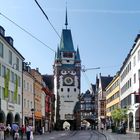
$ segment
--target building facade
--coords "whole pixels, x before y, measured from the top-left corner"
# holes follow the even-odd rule
[[[43,75],[43,79],[44,85],[42,90],[44,91],[46,95],[45,100],[45,131],[49,131],[49,132],[53,130],[54,129],[54,125],[55,109],[55,97],[53,91],[54,87],[53,80],[53,78],[54,80],[53,75]]]
[[[45,97],[43,100],[42,95],[43,97],[44,93],[42,90],[43,85],[42,84],[42,77],[41,73],[40,73],[38,68],[36,69],[31,69],[31,74],[34,78],[35,79],[34,82],[34,108],[35,106],[34,115],[35,127],[35,131],[39,131],[37,130],[42,128],[42,122],[43,118],[42,120],[43,116],[42,111],[42,107],[46,108],[45,107],[44,103],[45,99]],[[45,113],[45,108],[44,110],[44,115]]]
[[[106,126],[108,129],[111,125],[112,121],[111,115],[111,112],[117,108],[121,107],[120,106],[120,89],[119,84],[120,86],[119,81],[119,73],[117,73],[113,78],[113,79],[105,89],[106,91]]]
[[[15,122],[19,124],[22,124],[22,64],[24,60],[23,56],[18,52],[14,46],[14,40],[9,36],[5,36],[5,32],[4,28],[0,26],[0,122],[11,125],[14,121]]]
[[[97,91],[98,93],[97,92],[98,96],[98,129],[100,129],[103,123],[105,126],[106,120],[106,93],[105,89],[112,80],[114,78],[110,76],[102,76],[100,72],[99,79],[99,83]]]
[[[132,48],[128,54],[120,70],[120,95],[121,107],[123,108],[127,108],[128,110],[128,130],[134,131],[134,132],[139,130],[139,118],[140,100],[140,93],[139,88],[140,90],[140,83],[139,85],[140,79],[140,35],[138,34],[136,38],[133,46],[132,47]]]
[[[34,105],[34,78],[31,74],[30,71],[31,73],[31,68],[27,65],[25,64],[27,63],[22,63],[24,64],[23,67],[23,124],[26,125],[29,123],[30,124],[34,126],[34,116],[33,109],[35,108]]]
[[[85,93],[80,95],[80,101],[81,117],[81,127],[83,130],[83,127],[89,127],[89,126],[85,126],[84,121],[85,123],[85,120],[89,122],[90,124],[90,127],[93,127],[95,129],[97,123],[96,122],[95,104],[95,94],[92,94],[94,93],[88,90],[85,92]],[[93,84],[92,87],[93,89]]]
[[[80,93],[80,89],[81,69],[81,62],[79,52],[79,50],[75,51],[72,38],[71,31],[72,30],[67,29],[67,24],[68,26],[67,19],[67,13],[66,16],[66,21],[65,26],[66,24],[66,29],[64,29],[63,28],[60,42],[60,46],[57,49],[54,65],[54,91],[56,98],[56,125],[57,129],[63,129],[63,124],[66,120],[67,121],[71,124],[71,129],[75,129],[75,124],[74,111],[73,111],[75,106],[78,101],[78,97]]]

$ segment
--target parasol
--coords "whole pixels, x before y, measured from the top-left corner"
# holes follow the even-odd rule
[[[19,129],[19,126],[15,123],[13,124],[12,125],[12,129],[15,131]]]

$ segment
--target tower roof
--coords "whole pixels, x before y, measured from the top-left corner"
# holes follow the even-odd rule
[[[66,51],[71,52],[76,51],[74,49],[72,37],[71,32],[71,30],[67,29],[63,29],[62,32],[60,44],[60,51]]]

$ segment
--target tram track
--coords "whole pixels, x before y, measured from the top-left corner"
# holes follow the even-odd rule
[[[47,139],[48,140],[107,140],[105,136],[106,135],[102,135],[104,134],[97,132],[99,131],[89,130],[80,130],[78,131],[61,131],[52,133],[48,135],[44,136],[40,139],[39,140]]]

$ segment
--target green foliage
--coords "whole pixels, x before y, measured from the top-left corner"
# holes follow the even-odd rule
[[[17,103],[17,99],[18,91],[18,79],[16,75],[15,87],[14,94],[14,99],[15,103]]]
[[[111,112],[111,115],[117,126],[121,121],[128,119],[127,118],[127,110],[129,109],[123,108],[118,108],[114,110]]]
[[[4,98],[8,98],[9,94],[8,95],[9,91],[9,87],[10,75],[10,71],[11,70],[7,69],[7,72],[5,76],[4,77],[5,90],[4,93]]]

